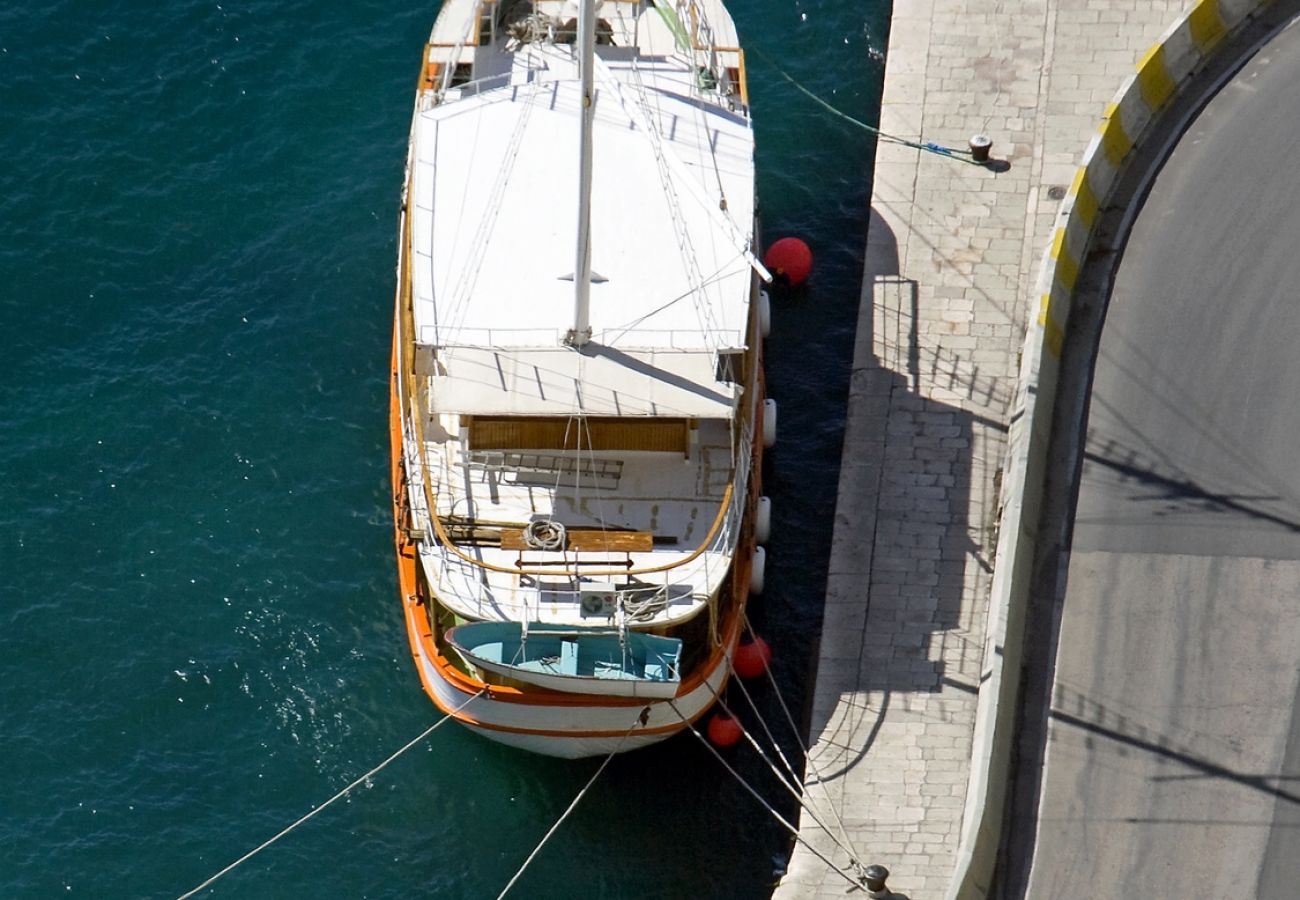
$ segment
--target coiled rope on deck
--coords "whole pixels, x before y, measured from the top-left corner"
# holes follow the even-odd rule
[[[369,779],[431,734],[452,717],[453,713],[462,709],[484,692],[482,688],[451,712],[447,713],[436,722],[373,768],[349,784],[322,804],[313,809],[272,837],[223,868],[192,889],[180,895],[176,900],[187,900],[279,840]]]

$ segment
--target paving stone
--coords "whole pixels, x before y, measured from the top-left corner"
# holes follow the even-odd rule
[[[998,506],[996,487],[1027,316],[1058,204],[1047,196],[1047,187],[1068,184],[1108,102],[1146,49],[1188,4],[1190,0],[998,0],[894,0],[880,123],[883,130],[962,147],[968,135],[985,130],[1011,168],[998,173],[890,144],[878,145],[873,183],[874,233],[869,232],[849,407],[846,442],[827,596],[827,624],[813,697],[813,760],[831,782],[809,790],[831,793],[861,859],[891,868],[890,888],[917,900],[944,896],[953,868],[963,812],[976,701],[969,687],[980,683]],[[801,849],[775,898],[793,900],[846,896],[844,879]],[[831,612],[857,608],[857,617]]]

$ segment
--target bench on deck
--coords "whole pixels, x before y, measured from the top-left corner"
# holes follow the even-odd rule
[[[654,540],[652,533],[643,531],[616,531],[592,529],[568,529],[567,534],[566,550],[577,552],[607,552],[620,553],[649,552],[653,550]],[[501,548],[505,550],[524,551],[535,549],[528,546],[524,539],[522,529],[501,528]]]

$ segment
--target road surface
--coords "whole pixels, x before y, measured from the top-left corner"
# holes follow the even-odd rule
[[[1180,139],[1140,212],[1118,268],[1097,358],[1063,610],[1036,844],[1028,897],[1300,898],[1300,348],[1300,89],[1300,25],[1276,35],[1214,98]]]

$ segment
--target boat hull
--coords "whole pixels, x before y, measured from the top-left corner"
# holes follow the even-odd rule
[[[742,631],[754,545],[752,537],[739,548],[726,590],[733,592],[728,615],[720,626],[720,644],[707,660],[686,677],[673,698],[663,700],[533,691],[490,685],[460,670],[437,646],[428,612],[435,602],[418,574],[418,548],[410,537],[411,517],[403,474],[402,420],[398,391],[396,342],[401,336],[395,332],[390,399],[390,427],[396,554],[400,591],[410,647],[425,692],[443,713],[452,716],[472,731],[496,742],[543,755],[565,758],[597,756],[643,748],[672,737],[705,715],[724,689],[731,672],[731,660]],[[761,461],[755,456],[755,475]],[[757,476],[752,481],[757,492]]]
[[[706,713],[724,688],[730,672],[730,653],[720,653],[704,673],[669,699],[623,698],[550,692],[527,692],[490,686],[460,672],[427,641],[415,643],[415,658],[425,690],[439,708],[487,739],[552,757],[577,758],[645,747],[675,735]],[[418,627],[422,609],[419,604],[408,604],[408,626]]]
[[[725,533],[725,551],[731,567],[718,564],[701,580],[693,614],[642,626],[675,635],[683,633],[688,652],[682,656],[688,668],[679,684],[653,686],[630,697],[625,687],[612,680],[609,684],[594,685],[590,691],[575,692],[515,672],[493,671],[467,659],[448,644],[447,633],[455,623],[475,622],[487,615],[482,609],[457,604],[459,594],[437,597],[430,586],[444,584],[425,568],[436,565],[437,553],[451,552],[463,562],[492,569],[486,561],[472,559],[457,549],[456,540],[445,534],[436,499],[430,497],[430,484],[425,455],[430,442],[425,441],[422,424],[427,413],[461,415],[468,409],[490,423],[493,417],[518,412],[512,405],[507,411],[481,402],[477,394],[447,406],[425,408],[429,397],[453,397],[453,391],[464,389],[466,383],[478,389],[478,384],[471,378],[452,384],[455,365],[444,371],[427,366],[431,358],[415,356],[416,336],[427,334],[416,320],[415,309],[424,309],[423,315],[430,316],[428,309],[437,309],[436,298],[453,294],[439,294],[426,284],[421,294],[413,277],[413,234],[419,234],[419,224],[436,218],[438,199],[446,194],[435,193],[422,206],[414,172],[435,170],[457,172],[462,156],[439,157],[435,151],[429,159],[416,158],[416,135],[426,125],[435,136],[455,133],[457,116],[442,115],[443,97],[436,85],[440,83],[446,88],[468,62],[469,49],[460,45],[446,60],[440,57],[451,44],[432,39],[426,48],[425,69],[417,96],[417,120],[414,125],[400,222],[398,293],[393,346],[391,428],[393,496],[400,595],[413,658],[423,686],[437,708],[488,739],[539,754],[570,758],[625,752],[672,738],[706,714],[724,690],[731,672],[731,660],[744,626],[755,549],[753,518],[759,492],[762,443],[753,436],[763,434],[763,396],[762,349],[757,312],[757,277],[742,265],[735,272],[726,268],[730,265],[724,259],[706,270],[729,271],[731,301],[723,303],[723,281],[709,283],[709,291],[703,291],[704,285],[688,285],[691,289],[681,297],[696,294],[700,303],[715,303],[716,323],[712,314],[707,318],[714,337],[704,342],[685,340],[679,348],[671,336],[679,331],[695,334],[698,314],[684,314],[689,320],[680,327],[660,322],[646,333],[646,354],[657,348],[666,354],[680,352],[693,360],[704,359],[702,374],[673,357],[670,365],[682,365],[682,371],[657,378],[652,385],[643,382],[660,368],[619,363],[636,377],[619,372],[618,378],[634,378],[628,382],[610,382],[620,389],[611,393],[621,405],[642,393],[656,397],[656,404],[666,404],[684,424],[700,420],[729,421],[733,430],[730,444],[723,440],[716,449],[706,443],[698,451],[700,458],[707,458],[707,451],[721,448],[730,454],[726,460],[732,483],[727,483],[708,537],[681,563],[636,570],[637,573],[668,571],[708,551],[716,535]],[[729,34],[721,51],[736,57],[719,71],[741,87],[729,102],[729,110],[718,121],[717,127],[707,131],[708,141],[699,143],[714,153],[730,153],[734,165],[718,167],[715,155],[716,188],[723,190],[723,180],[734,176],[748,184],[728,181],[730,207],[724,203],[720,208],[725,211],[731,208],[743,223],[753,215],[752,138],[747,123],[747,97],[743,77],[743,54],[724,10],[718,5],[719,24]],[[663,236],[672,236],[672,247],[681,241],[681,229],[689,227],[701,234],[721,235],[719,246],[735,244],[733,224],[719,233],[718,206],[710,194],[700,209],[674,201],[663,203],[661,180],[664,177],[661,148],[654,140],[648,149],[638,144],[624,149],[629,152],[616,157],[623,161],[616,169],[622,175],[629,159],[645,158],[648,172],[656,173],[650,182],[634,181],[632,184],[648,185],[649,199],[641,206],[674,217],[672,228],[661,228]],[[670,307],[660,306],[662,295],[677,295],[679,286],[666,276],[677,270],[660,264],[652,254],[628,254],[627,260],[651,259],[650,277],[639,277],[641,269],[629,266],[623,283],[630,291],[639,285],[653,285],[654,316]],[[656,442],[626,444],[615,447],[631,451],[682,452],[688,460],[692,440],[698,440],[697,430],[681,425],[682,446],[660,447]],[[566,407],[557,411],[552,406],[561,402],[550,388],[543,398],[543,387],[539,378],[537,402],[518,415],[545,418],[571,414]],[[422,243],[422,264],[429,272],[453,272],[452,255],[443,259],[441,268],[435,267],[430,248],[440,246],[432,238],[432,231]],[[601,413],[613,417],[664,417],[658,406],[646,410],[626,409],[618,405]],[[620,199],[612,213],[608,208],[602,214],[608,227],[627,221]],[[438,365],[469,359],[469,349],[450,344],[451,350]],[[500,228],[500,223],[518,220],[500,214],[499,204],[507,202],[496,196],[490,218],[482,218]],[[479,95],[468,89],[447,95],[448,102],[478,102]],[[429,385],[437,381],[438,392],[429,387],[426,395],[410,389],[418,370]],[[716,499],[719,485],[710,485],[702,467],[698,491]],[[435,338],[421,337],[420,346],[437,343],[438,327],[436,315],[424,322]],[[606,130],[615,147],[634,131],[620,128]],[[416,498],[419,514],[414,514],[407,492],[411,483],[424,493]],[[493,306],[486,332],[495,333],[502,311]],[[743,256],[752,259],[753,244],[740,228]],[[664,401],[662,392],[683,384],[695,385],[698,389],[682,389]],[[450,137],[431,141],[429,147],[446,148],[456,146]],[[541,158],[540,154],[519,151],[516,145],[512,157],[527,160]],[[502,290],[494,294],[480,284],[484,296],[512,297],[524,295]],[[639,241],[651,232],[639,218],[635,232]],[[484,269],[490,274],[506,268],[476,263],[475,276]],[[520,618],[520,609],[493,612],[509,620]],[[692,84],[698,80],[694,63],[684,70]],[[640,142],[655,131],[642,125],[634,129],[645,133],[635,137]],[[666,74],[662,97],[677,96],[668,90],[673,83]],[[670,335],[671,352],[660,346],[661,333]],[[518,245],[499,238],[492,246],[509,246],[513,254]],[[530,343],[507,344],[522,354],[532,346]],[[484,104],[483,115],[494,114],[505,108]],[[725,360],[713,355],[719,347],[730,348]],[[656,24],[659,14],[649,16],[645,23],[647,30]],[[627,303],[649,301],[634,291]],[[693,522],[696,510],[682,514],[683,522]],[[509,516],[498,517],[516,529],[517,519]],[[650,542],[653,529],[638,524]],[[740,301],[748,290],[748,313]],[[451,168],[438,170],[436,162],[441,159]],[[603,571],[584,571],[584,575],[606,575]],[[605,106],[612,114],[623,104]],[[586,363],[606,358],[591,354]],[[551,449],[551,443],[542,441],[535,446]],[[674,36],[665,47],[682,43]],[[419,218],[414,209],[429,215],[427,220]],[[536,449],[533,443],[510,445]],[[485,439],[484,447],[496,448],[497,445]],[[730,510],[740,507],[736,518],[730,516]],[[526,330],[527,321],[512,324]],[[541,111],[529,115],[549,115],[539,104]],[[428,114],[424,120],[418,119],[421,109]],[[600,379],[588,373],[594,386]],[[743,369],[730,367],[744,360]],[[635,106],[623,109],[630,117]],[[467,191],[458,191],[457,197],[469,196]],[[415,541],[432,541],[423,547]],[[518,310],[521,317],[532,310]],[[475,439],[466,431],[471,446]],[[513,201],[515,194],[502,195]],[[600,196],[616,196],[612,191]],[[728,319],[728,309],[736,314]],[[565,447],[567,437],[558,442]],[[707,243],[717,250],[711,238]],[[689,526],[681,533],[690,534]],[[728,220],[732,213],[720,217]]]

